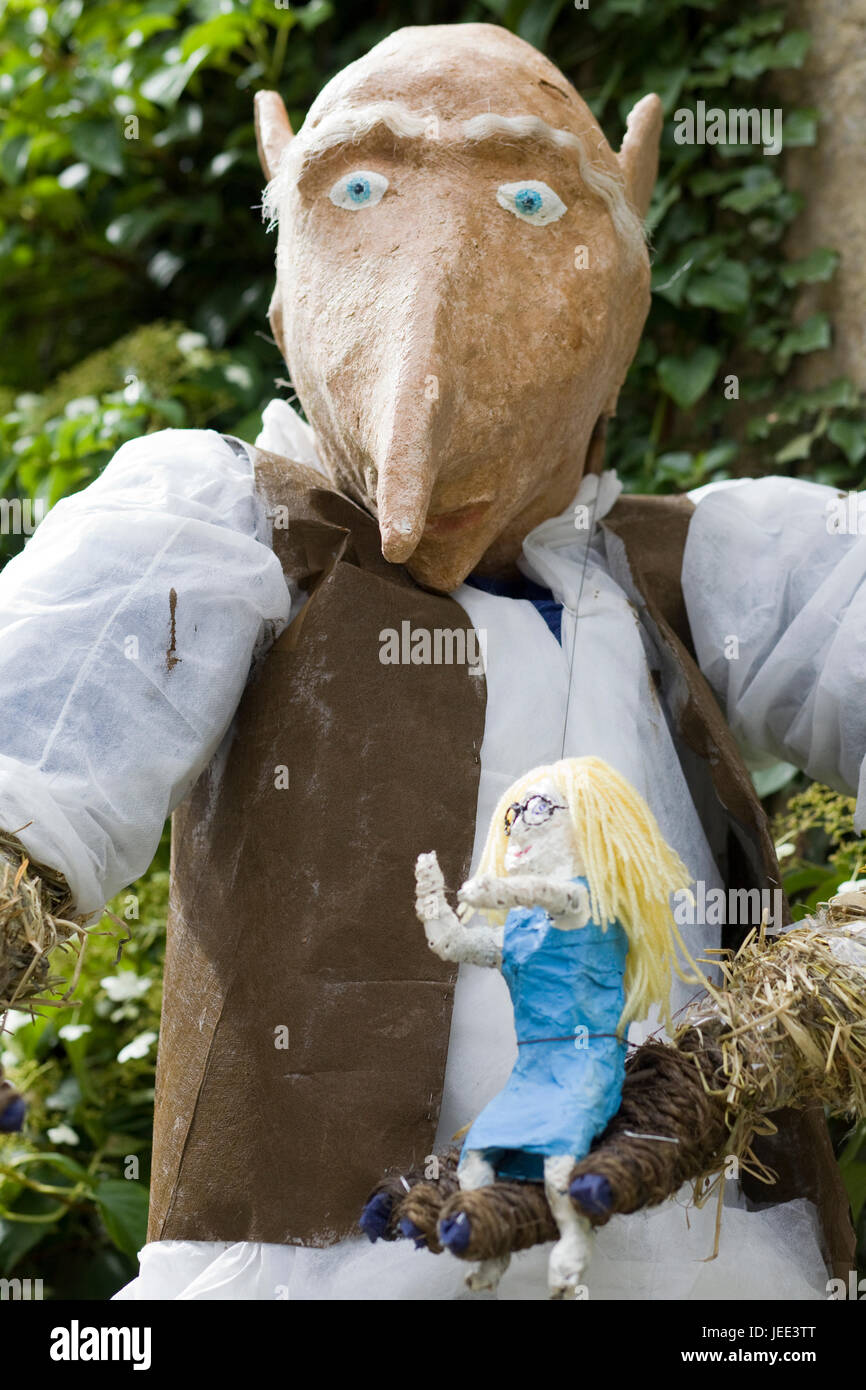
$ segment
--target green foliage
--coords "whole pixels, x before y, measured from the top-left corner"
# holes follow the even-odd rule
[[[203,335],[185,330],[180,325],[156,323],[137,329],[63,373],[44,393],[7,393],[8,410],[0,418],[0,491],[10,498],[33,499],[47,508],[91,482],[123,443],[155,429],[227,425],[246,435],[257,432],[261,409],[255,359],[242,347],[231,353],[211,349]],[[0,556],[9,557],[26,542],[26,534],[0,534]]]
[[[8,1014],[0,1061],[28,1099],[30,1107],[23,1135],[0,1136],[0,1276],[43,1278],[46,1296],[104,1298],[135,1273],[135,1255],[145,1241],[155,1067],[168,887],[168,832],[148,875],[118,896],[89,938],[81,976],[70,1006],[47,1010],[33,1021],[26,1014]],[[59,961],[57,973],[68,974],[68,965]]]

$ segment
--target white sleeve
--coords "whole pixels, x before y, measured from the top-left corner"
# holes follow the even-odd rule
[[[683,589],[699,664],[721,702],[735,735],[754,764],[762,756],[791,762],[819,781],[858,797],[856,828],[866,823],[866,497],[799,480],[771,477],[710,493],[699,500],[689,530],[683,569]]]
[[[271,545],[269,523],[255,490],[254,471],[245,449],[211,431],[167,430],[126,443],[91,487],[57,504],[0,576],[0,827],[17,833],[32,857],[65,873],[79,912],[92,913],[148,868],[166,817],[192,787],[228,728],[248,676],[253,650],[287,622],[291,596]]]

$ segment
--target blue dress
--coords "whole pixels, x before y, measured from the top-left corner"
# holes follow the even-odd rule
[[[465,1138],[463,1151],[482,1150],[502,1178],[540,1179],[544,1156],[567,1154],[582,1158],[619,1107],[624,1076],[626,1041],[615,1036],[624,1001],[624,973],[629,940],[620,922],[609,924],[606,930],[591,919],[584,927],[568,931],[557,929],[544,909],[519,907],[508,912],[504,934],[502,971],[512,998],[519,1057],[506,1084],[475,1120]],[[573,881],[587,885],[584,877]]]

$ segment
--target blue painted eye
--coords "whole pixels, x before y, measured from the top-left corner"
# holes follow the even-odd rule
[[[521,212],[525,214],[537,213],[542,206],[543,200],[541,194],[534,189],[524,188],[515,194],[514,201],[516,208]]]
[[[388,180],[381,174],[366,170],[356,170],[340,178],[332,187],[329,192],[330,199],[336,206],[353,211],[366,207],[374,206],[380,201],[388,187]]]
[[[496,196],[498,204],[523,221],[539,226],[543,226],[559,219],[567,210],[565,205],[555,192],[543,182],[528,180],[522,182],[502,185],[498,188]]]

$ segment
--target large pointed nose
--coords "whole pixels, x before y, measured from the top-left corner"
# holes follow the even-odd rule
[[[374,485],[383,556],[392,563],[404,563],[411,557],[422,537],[432,494],[443,455],[450,394],[441,348],[443,309],[448,297],[428,282],[418,287],[416,294],[403,294],[399,325],[394,325],[390,358],[379,375],[372,416],[375,423],[370,450],[375,476],[368,481]]]
[[[383,555],[390,562],[403,563],[409,559],[419,544],[424,528],[435,477],[435,458],[434,427],[428,411],[416,411],[410,402],[399,398],[395,402],[395,429],[381,456],[377,470],[376,501]]]

